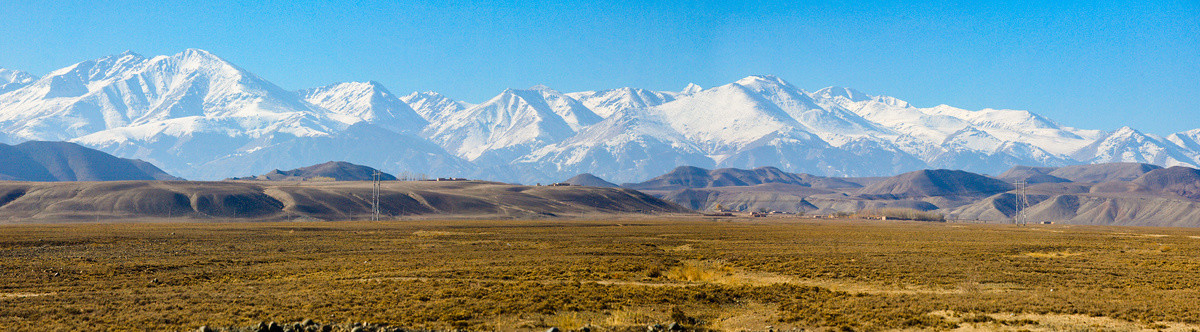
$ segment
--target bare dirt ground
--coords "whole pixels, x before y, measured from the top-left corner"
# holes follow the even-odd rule
[[[200,326],[252,326],[264,321],[293,322],[308,319],[331,323],[364,322],[425,329],[508,330],[646,330],[648,325],[677,323],[694,330],[1084,330],[1188,330],[1200,328],[1200,229],[1047,225],[1032,226],[769,218],[634,217],[611,216],[595,220],[415,220],[372,222],[132,223],[12,225],[0,227],[0,325],[18,330],[193,330]]]

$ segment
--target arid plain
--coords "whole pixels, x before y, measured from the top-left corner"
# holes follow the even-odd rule
[[[905,329],[962,330],[1193,330],[1200,324],[1200,229],[1050,225],[1017,225],[804,219],[793,217],[717,218],[677,215],[642,216],[585,220],[411,220],[368,222],[206,223],[113,223],[12,225],[0,226],[0,326],[23,330],[192,330],[204,325],[216,328],[253,326],[261,322],[293,322],[308,319],[324,323],[362,322],[417,329],[522,330],[647,330],[647,326],[678,324],[689,330],[882,330]]]

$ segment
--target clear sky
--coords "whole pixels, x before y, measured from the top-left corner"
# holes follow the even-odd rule
[[[288,89],[297,89],[344,81],[378,80],[397,94],[431,89],[468,102],[481,102],[509,87],[523,88],[542,83],[564,92],[632,86],[660,90],[680,90],[690,81],[709,88],[755,74],[774,74],[810,91],[834,84],[897,97],[921,107],[947,104],[968,109],[995,108],[1027,109],[1075,127],[1112,130],[1128,124],[1147,133],[1167,134],[1200,126],[1200,1],[1143,2],[945,2],[751,1],[575,2],[421,2],[289,1],[269,2],[74,0],[42,1],[1,0],[0,5],[0,66],[40,75],[80,61],[130,50],[146,55],[173,54],[188,48],[203,48]]]

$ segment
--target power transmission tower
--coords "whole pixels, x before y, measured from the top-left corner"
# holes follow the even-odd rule
[[[381,182],[381,173],[377,170],[375,170],[372,175],[373,186],[372,191],[372,216],[371,220],[376,221],[380,220],[380,214],[379,197]]]
[[[1015,182],[1018,194],[1015,197],[1015,207],[1014,222],[1015,224],[1024,225],[1028,223],[1026,210],[1029,206],[1027,195],[1027,182],[1023,180]]]

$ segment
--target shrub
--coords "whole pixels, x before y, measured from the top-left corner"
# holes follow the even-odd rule
[[[901,220],[931,221],[944,222],[946,218],[941,214],[932,212],[906,208],[883,208],[879,209],[870,209],[862,210],[854,214],[855,217],[870,219],[880,219],[884,218],[888,219]]]

